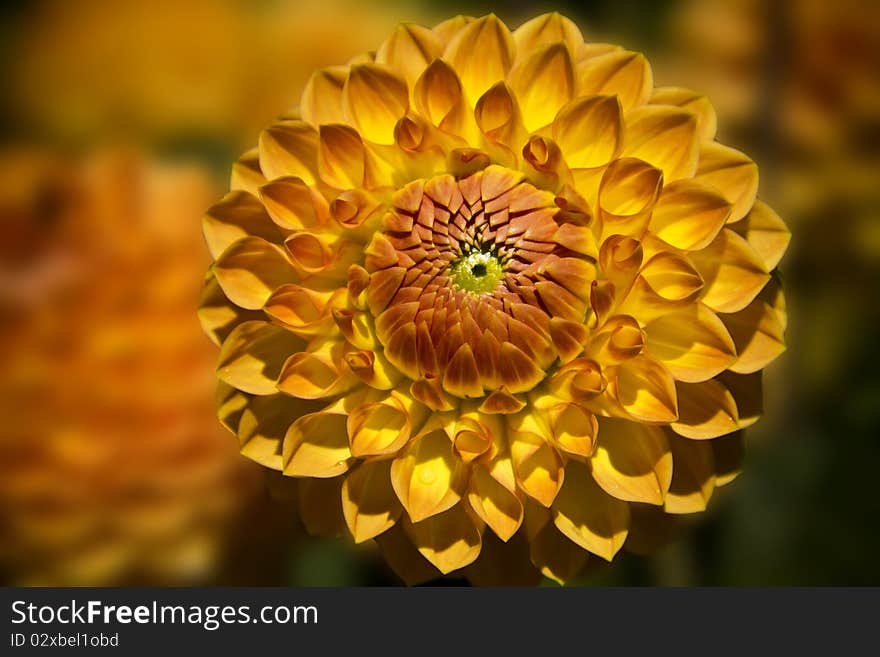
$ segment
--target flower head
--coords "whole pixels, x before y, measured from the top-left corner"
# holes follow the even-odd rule
[[[772,274],[788,243],[788,231],[773,210],[756,200],[757,168],[748,156],[714,141],[715,115],[706,98],[681,88],[655,88],[646,58],[615,46],[585,43],[576,25],[556,13],[531,20],[512,33],[496,16],[452,19],[433,28],[401,24],[375,54],[312,75],[297,111],[270,126],[233,169],[232,191],[206,214],[205,234],[215,260],[201,308],[203,324],[220,347],[220,418],[238,434],[244,454],[301,481],[303,513],[322,508],[341,516],[356,542],[376,538],[391,564],[410,582],[463,568],[475,582],[521,577],[523,559],[558,581],[573,576],[592,555],[610,561],[624,544],[639,550],[650,542],[651,530],[664,516],[702,510],[715,488],[735,476],[743,429],[760,413],[760,370],[783,350],[784,302]]]

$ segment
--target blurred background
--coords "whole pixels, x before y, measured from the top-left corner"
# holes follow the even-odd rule
[[[575,583],[625,585],[880,585],[880,498],[873,489],[880,460],[880,352],[875,343],[880,314],[876,285],[880,271],[880,4],[867,0],[777,0],[622,0],[502,4],[460,1],[254,0],[53,0],[0,4],[0,415],[0,584],[230,584],[341,585],[398,584],[371,549],[306,536],[287,486],[240,457],[234,440],[215,421],[213,365],[216,350],[202,334],[195,312],[208,255],[201,238],[200,215],[223,192],[232,160],[254,143],[261,128],[295,102],[311,71],[376,47],[400,19],[431,24],[455,14],[497,13],[512,28],[543,11],[558,10],[575,20],[590,41],[615,42],[648,55],[658,85],[690,86],[707,94],[719,114],[719,140],[751,154],[761,166],[760,196],[783,216],[794,236],[781,265],[788,305],[787,353],[765,371],[765,417],[747,432],[748,452],[743,473],[735,483],[716,492],[707,513],[689,520],[681,538],[650,558],[621,554],[612,566]]]

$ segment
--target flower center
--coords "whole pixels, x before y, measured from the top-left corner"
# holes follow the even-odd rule
[[[466,292],[476,295],[494,292],[505,273],[500,259],[488,251],[474,251],[456,261],[450,268],[453,282],[457,287]]]
[[[497,166],[493,166],[458,181],[451,174],[410,183],[393,196],[393,207],[384,218],[383,232],[376,235],[366,251],[365,267],[370,277],[366,289],[367,306],[375,319],[375,331],[387,359],[424,389],[423,382],[458,397],[479,397],[503,389],[511,394],[532,389],[541,379],[558,354],[553,335],[561,320],[582,325],[588,303],[589,283],[574,265],[581,257],[560,242],[566,239],[555,219],[560,210],[553,195],[525,182],[521,173]]]

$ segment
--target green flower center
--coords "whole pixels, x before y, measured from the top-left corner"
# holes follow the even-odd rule
[[[504,275],[504,271],[498,258],[490,252],[474,251],[460,259],[452,265],[451,272],[454,283],[459,288],[471,294],[476,295],[493,292]]]

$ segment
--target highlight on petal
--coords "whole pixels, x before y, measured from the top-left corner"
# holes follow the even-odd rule
[[[296,281],[297,276],[283,250],[277,246],[257,237],[246,237],[234,243],[221,254],[212,270],[218,283],[229,300],[245,309],[260,309],[279,286]]]
[[[645,103],[649,99],[653,83],[653,74],[650,66],[644,56],[638,53],[622,50],[613,50],[606,53],[584,59],[577,63],[576,72],[579,96],[603,95],[619,97],[622,107],[627,110]]]
[[[714,458],[711,441],[688,440],[671,434],[668,434],[674,464],[673,479],[664,504],[665,511],[672,514],[691,513],[705,510],[715,488],[715,473]]]
[[[669,426],[679,435],[693,439],[710,439],[729,434],[739,429],[738,409],[732,393],[717,378],[698,383],[689,383],[677,382],[676,387],[679,404],[679,420]]]
[[[584,549],[610,562],[626,540],[629,523],[629,508],[628,504],[604,492],[594,481],[588,466],[576,461],[570,461],[565,468],[565,481],[551,509],[555,526],[565,536]]]
[[[679,180],[668,185],[664,188],[653,211],[649,227],[652,232],[672,246],[684,250],[697,250],[705,247],[713,240],[724,225],[730,214],[731,205],[710,186],[691,180]]]
[[[344,392],[354,386],[357,380],[347,368],[343,367],[341,356],[342,344],[338,343],[329,343],[321,349],[313,352],[305,351],[294,354],[286,361],[278,378],[277,389],[290,395],[304,399],[318,399],[331,397]]]
[[[434,126],[454,134],[460,134],[464,129],[466,106],[463,88],[456,71],[441,59],[435,59],[427,67],[415,83],[414,92],[414,102],[421,116]]]
[[[732,205],[729,223],[737,222],[745,216],[754,203],[758,187],[758,166],[749,158],[739,151],[715,142],[706,142],[700,146],[699,161],[695,176],[696,180],[710,184],[718,190]]]
[[[699,251],[692,252],[689,257],[705,283],[704,293],[700,299],[703,303],[717,312],[732,313],[743,309],[753,300],[770,279],[762,261],[744,239],[729,229],[723,229],[708,247]]]
[[[349,189],[359,187],[364,184],[366,169],[366,152],[360,136],[355,130],[347,126],[339,125],[321,125],[320,130],[318,163],[321,178],[325,183],[337,189]]]
[[[411,23],[401,23],[394,30],[391,35],[378,49],[376,53],[376,63],[402,73],[404,79],[409,87],[413,89],[416,81],[428,65],[441,55],[444,46],[442,40],[431,30],[422,26]]]
[[[653,207],[659,197],[662,185],[662,172],[645,161],[633,158],[622,158],[613,161],[605,170],[599,185],[598,198],[598,206],[606,215],[606,220],[628,218],[644,215],[647,223],[647,214]],[[615,232],[621,232],[616,227]]]
[[[734,342],[722,321],[710,310],[700,302],[684,309],[672,311],[651,322],[645,327],[646,347],[650,354],[665,365],[677,380],[694,383],[707,380],[731,366],[737,359],[737,352]]]
[[[234,191],[227,194],[220,202],[209,208],[202,221],[204,235],[212,258],[217,259],[227,248],[240,239],[250,236],[258,237],[269,242],[278,243],[283,239],[283,235],[269,217],[265,209],[258,199],[246,192]]]
[[[341,66],[336,66],[315,71],[311,76],[303,92],[300,103],[300,111],[304,120],[316,128],[324,124],[336,124],[345,122],[342,101],[342,93],[349,71],[347,67]]]
[[[791,234],[787,227],[778,215],[764,202],[757,200],[748,214],[743,220],[731,225],[732,229],[746,240],[764,264],[767,271],[774,269],[782,258],[791,240]]]
[[[634,110],[627,115],[624,155],[641,159],[663,171],[664,179],[667,184],[676,180],[693,176],[697,169],[701,151],[695,115],[675,107],[649,105]]]
[[[434,431],[409,442],[404,450],[393,460],[390,471],[393,488],[411,520],[415,523],[447,510],[457,503],[464,492],[465,481],[464,477],[465,473],[454,454],[451,443],[443,431]]]
[[[283,470],[288,476],[330,478],[342,474],[349,469],[352,459],[345,426],[346,420],[345,416],[337,413],[319,412],[299,417],[289,428],[284,440],[283,453]]]
[[[403,510],[391,486],[390,475],[390,461],[364,462],[353,469],[346,477],[342,487],[342,510],[350,532],[356,543],[360,543],[375,537],[391,528]]]
[[[406,82],[396,75],[389,69],[378,65],[362,64],[351,68],[343,89],[342,98],[345,116],[365,140],[380,144],[391,144],[394,140],[394,127],[398,120],[406,114],[409,106],[409,94]]]
[[[235,431],[239,439],[241,453],[251,459],[269,468],[280,471],[283,467],[282,448],[285,436],[292,422],[301,415],[319,410],[320,405],[314,402],[292,398],[281,394],[258,396],[250,399],[242,410],[240,419]]]
[[[717,125],[717,117],[714,109],[707,97],[694,91],[678,87],[661,87],[654,90],[650,100],[651,104],[671,105],[679,107],[692,113],[697,116],[697,129],[702,141],[711,141],[715,136]]]
[[[616,388],[617,398],[628,415],[637,420],[662,423],[676,420],[678,416],[677,403],[673,377],[667,368],[649,356],[641,355],[617,365]]]
[[[475,467],[472,472],[468,488],[467,499],[475,513],[483,520],[502,541],[509,541],[520,527],[523,517],[523,506],[516,494],[504,486],[495,479],[482,467]]]
[[[395,453],[406,444],[412,434],[420,429],[425,414],[407,407],[402,398],[394,392],[383,399],[361,405],[349,414],[347,426],[353,455],[362,458]]]
[[[227,338],[222,345],[218,359],[217,374],[221,380],[242,391],[257,395],[268,395],[276,392],[276,381],[288,356],[304,348],[304,342],[299,338],[285,329],[260,321],[249,321],[238,325]]]
[[[583,37],[577,25],[569,19],[556,12],[552,12],[538,16],[524,23],[512,33],[516,47],[516,51],[519,57],[526,56],[533,51],[544,46],[561,42],[565,44],[573,55],[583,43]]]
[[[558,404],[549,410],[551,431],[556,445],[569,456],[585,458],[592,456],[596,447],[598,430],[598,423],[596,417],[582,405],[570,402]]]
[[[624,501],[661,505],[669,488],[673,470],[672,456],[663,429],[625,420],[616,420],[601,418],[599,425],[598,443],[595,452],[589,462],[593,478],[606,493]]]
[[[405,523],[405,530],[419,552],[441,572],[446,574],[464,567],[473,562],[479,555],[481,547],[481,535],[473,521],[460,504],[451,509],[417,522]]]
[[[574,93],[574,73],[568,48],[563,43],[554,43],[537,50],[524,59],[519,60],[509,73],[508,81],[518,100],[526,128],[530,131],[534,131],[552,122],[560,108],[570,100]]]
[[[546,507],[550,506],[558,493],[563,479],[563,462],[554,448],[541,434],[533,419],[527,416],[509,420],[508,431],[513,466],[518,485],[523,491]]]
[[[552,124],[552,136],[558,144],[569,167],[574,168],[589,168],[601,166],[611,161],[619,152],[624,126],[619,99],[615,96],[590,96],[577,98],[561,108]]]
[[[261,171],[268,180],[285,177],[298,177],[310,185],[314,184],[318,181],[317,164],[318,133],[313,127],[302,121],[293,120],[280,122],[263,131],[259,139],[259,162]]]
[[[513,63],[515,48],[513,39],[507,27],[494,15],[489,15],[470,22],[451,38],[444,53],[443,57],[458,73],[469,99],[473,102],[495,83],[505,78]]]
[[[315,230],[327,223],[329,218],[327,202],[321,194],[317,193],[299,178],[285,176],[259,187],[259,198],[274,223],[284,231],[311,230]]]

